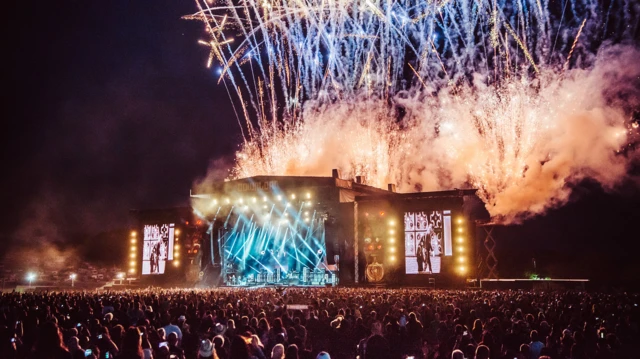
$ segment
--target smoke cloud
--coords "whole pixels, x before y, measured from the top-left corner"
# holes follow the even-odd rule
[[[545,68],[534,80],[519,78],[506,79],[499,87],[485,85],[487,80],[479,73],[468,86],[451,86],[440,90],[420,87],[400,93],[393,99],[396,106],[390,110],[387,101],[367,98],[321,105],[311,102],[305,104],[304,121],[274,129],[263,129],[258,137],[244,143],[238,152],[231,178],[261,175],[309,175],[328,176],[332,168],[339,168],[346,177],[365,175],[369,184],[381,187],[394,182],[402,192],[423,191],[471,187],[479,189],[479,195],[494,220],[504,222],[517,222],[568,202],[573,185],[587,178],[595,180],[608,190],[612,190],[627,178],[629,164],[639,155],[628,146],[637,132],[637,124],[632,126],[631,113],[640,103],[640,50],[629,46],[607,46],[602,48],[587,68],[569,70],[563,73]]]

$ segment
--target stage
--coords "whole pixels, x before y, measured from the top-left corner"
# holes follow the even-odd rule
[[[397,193],[392,183],[385,190],[368,185],[365,178],[359,176],[352,180],[342,179],[338,170],[334,170],[331,177],[260,176],[216,183],[191,193],[191,207],[170,210],[135,211],[137,220],[130,233],[129,274],[140,274],[142,283],[157,285],[182,281],[211,287],[310,286],[429,286],[436,280],[445,287],[460,286],[473,267],[474,222],[464,211],[465,198],[475,196],[475,189],[432,192]]]

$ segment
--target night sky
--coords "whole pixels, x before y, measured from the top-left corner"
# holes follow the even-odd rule
[[[195,3],[187,0],[121,1],[70,1],[40,2],[15,1],[6,13],[10,18],[8,56],[9,98],[2,144],[4,164],[0,195],[3,211],[0,221],[0,238],[7,246],[44,240],[67,243],[80,234],[89,235],[126,227],[130,209],[167,207],[188,204],[189,189],[196,179],[205,175],[212,162],[228,166],[240,141],[240,130],[224,87],[216,85],[214,71],[205,68],[208,51],[196,42],[204,36],[202,24],[180,19],[184,15],[195,12]],[[637,177],[612,194],[605,194],[595,185],[588,183],[578,186],[573,200],[569,205],[517,226],[497,229],[501,273],[506,276],[520,274],[529,269],[531,258],[537,257],[538,267],[554,275],[633,280],[640,279],[640,266],[637,262],[640,219],[640,186]]]

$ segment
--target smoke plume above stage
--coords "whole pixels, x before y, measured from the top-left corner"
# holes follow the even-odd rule
[[[606,189],[612,189],[626,179],[630,164],[639,157],[633,143],[638,140],[638,122],[631,117],[640,104],[640,50],[631,40],[638,31],[638,6],[621,0],[608,3],[586,0],[556,4],[536,1],[472,1],[441,2],[330,1],[282,1],[266,2],[245,1],[242,5],[197,3],[200,11],[187,18],[205,21],[209,38],[200,42],[212,49],[208,65],[216,68],[222,85],[226,85],[246,133],[231,174],[235,178],[263,175],[324,175],[337,166],[346,177],[364,176],[368,184],[383,187],[392,182],[403,192],[474,187],[495,221],[514,222],[567,202],[573,185],[588,177],[598,182]]]

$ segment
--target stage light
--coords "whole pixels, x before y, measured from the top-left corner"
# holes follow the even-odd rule
[[[267,202],[267,198],[268,200],[267,196],[263,196],[263,201],[266,202]]]
[[[215,198],[212,202],[212,206],[215,205],[219,204],[218,203],[218,202]]]
[[[389,238],[389,242],[393,244],[394,242],[395,244],[395,238]]]
[[[462,237],[458,237],[458,243],[463,243],[464,242],[464,238]]]
[[[34,273],[28,273],[26,278],[29,282],[29,286],[31,286],[32,282],[36,279],[36,274]]]
[[[396,250],[395,247],[391,247],[390,250],[391,253],[395,253]]]
[[[265,218],[268,219],[269,219],[271,215],[272,214],[268,213],[266,215],[265,213]]]
[[[136,231],[131,231],[131,237],[136,237],[137,234]]]
[[[243,199],[241,198],[239,198],[239,203],[243,203]]]
[[[458,247],[458,251],[461,252],[465,251],[464,250],[464,248],[462,247]]]
[[[176,236],[180,234],[180,230],[176,228],[174,232],[174,233]]]
[[[118,279],[123,279],[124,277],[124,273],[118,273],[117,276]]]
[[[311,198],[311,195],[308,191],[306,194],[306,198],[309,199]]]
[[[173,261],[173,265],[176,267],[178,267],[180,264],[180,262],[176,260],[177,261]]]
[[[174,255],[175,258],[178,258],[179,256],[179,252],[175,252]]]
[[[312,202],[310,200],[308,203],[307,201],[307,206],[310,207],[312,206]]]
[[[458,232],[461,233],[463,232],[463,229],[462,228],[458,228]]]
[[[136,265],[136,262],[132,260],[132,261],[129,262],[130,266],[132,266],[132,267]]]
[[[308,210],[307,212],[306,210],[304,213],[305,216],[308,216],[309,214]]]
[[[465,262],[465,258],[463,257],[459,257],[458,260],[460,263],[464,263]]]
[[[395,262],[396,258],[393,254],[391,257],[390,255],[390,260],[393,262]]]
[[[131,243],[134,244],[136,243],[136,239],[131,239]]]
[[[291,198],[294,199],[296,198],[295,194],[291,194]]]
[[[310,220],[309,218],[305,218],[305,220],[304,221],[308,223]]]
[[[248,210],[248,206],[246,204],[243,208],[243,211],[247,211]]]
[[[277,198],[278,201],[281,201],[282,200],[282,196],[280,195],[278,195]]]
[[[463,222],[462,218],[458,218],[457,221],[458,224],[461,224]]]
[[[230,203],[230,199],[228,198],[226,198],[225,201],[228,205]]]
[[[130,270],[129,268],[129,273],[132,274],[136,273],[135,272],[135,269],[131,268]]]
[[[175,246],[174,244],[174,249],[177,250],[181,249],[180,248],[180,247],[177,243]]]
[[[130,258],[135,259],[135,255],[136,257],[135,253],[131,253],[130,256]]]
[[[393,235],[394,233],[395,235],[395,230],[392,229],[388,232]]]
[[[459,269],[459,270],[463,275],[466,271],[466,267],[464,266],[460,266]]]
[[[70,276],[70,277],[71,280],[75,280],[77,277],[78,276],[74,273],[73,272]]]
[[[257,198],[255,197],[253,197],[252,200],[253,203],[256,203],[257,202]]]
[[[395,222],[396,221],[392,220],[390,221],[389,222],[390,227],[391,226],[395,226]]]

